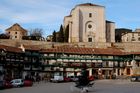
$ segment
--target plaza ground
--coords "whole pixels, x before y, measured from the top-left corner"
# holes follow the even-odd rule
[[[93,87],[89,89],[89,93],[140,93],[140,82],[132,82],[129,80],[97,80],[96,79],[95,84]],[[62,83],[58,83],[42,82],[39,83],[40,84],[36,83],[31,87],[14,88],[10,89],[0,90],[0,93],[80,93],[80,90],[76,88],[73,88],[73,90],[71,90],[71,87],[75,86],[73,82]]]

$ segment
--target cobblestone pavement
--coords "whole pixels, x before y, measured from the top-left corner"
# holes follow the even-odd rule
[[[82,92],[78,89],[73,87],[74,85],[74,83],[73,82],[65,83],[52,83],[48,82],[46,83],[42,82],[38,83],[40,84],[36,83],[31,87],[14,88],[10,89],[0,90],[0,93],[79,93]],[[97,80],[96,82],[95,80],[95,85],[91,88],[89,88],[89,93],[140,93],[140,82],[131,82],[128,80]]]

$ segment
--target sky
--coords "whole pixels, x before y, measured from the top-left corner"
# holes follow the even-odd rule
[[[70,15],[70,12],[76,5],[84,3],[91,3],[103,6],[105,6],[105,16],[106,20],[112,21],[115,22],[116,28],[126,28],[134,30],[137,28],[140,28],[140,0],[0,0],[0,33],[4,33],[6,29],[16,23],[20,24],[22,27],[28,30],[37,28],[42,29],[43,33],[44,38],[45,37],[52,34],[54,30],[57,31],[59,31],[60,25],[63,24],[63,20],[65,16]]]

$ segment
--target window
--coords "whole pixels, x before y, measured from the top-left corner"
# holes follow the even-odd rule
[[[128,38],[127,36],[127,40],[128,42]]]
[[[135,41],[135,39],[136,38],[132,37],[131,41]]]
[[[139,67],[140,66],[139,62],[136,62],[137,66]]]
[[[88,38],[88,42],[92,42],[92,38]]]
[[[17,36],[14,37],[17,38]]]
[[[92,17],[92,13],[89,13],[89,17]]]
[[[134,37],[134,33],[132,33],[132,39]]]
[[[140,38],[138,38],[138,41],[140,41]]]
[[[131,65],[131,62],[128,62],[128,65]]]
[[[92,25],[90,24],[89,23],[88,28],[92,28]]]
[[[17,32],[14,33],[17,34]]]
[[[134,39],[133,37],[131,41],[135,41],[135,37]]]

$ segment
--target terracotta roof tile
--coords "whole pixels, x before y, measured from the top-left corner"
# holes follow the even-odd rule
[[[2,45],[0,45],[0,49],[2,49],[9,52],[22,53],[23,52],[22,49],[15,47],[8,46]]]
[[[118,49],[112,48],[105,48],[107,49],[99,48],[89,48],[75,47],[70,47],[66,46],[68,47],[61,46],[61,47],[52,48],[50,49],[46,49],[40,52],[44,53],[48,53],[51,52],[52,53],[53,52],[62,53],[77,54],[89,54],[104,55],[127,55],[125,53]]]
[[[139,55],[140,53],[140,52],[126,52],[126,54],[132,54]]]
[[[16,24],[13,25],[7,29],[5,30],[8,31],[18,31],[27,32],[27,30],[26,30],[20,26],[20,25],[16,23]]]

